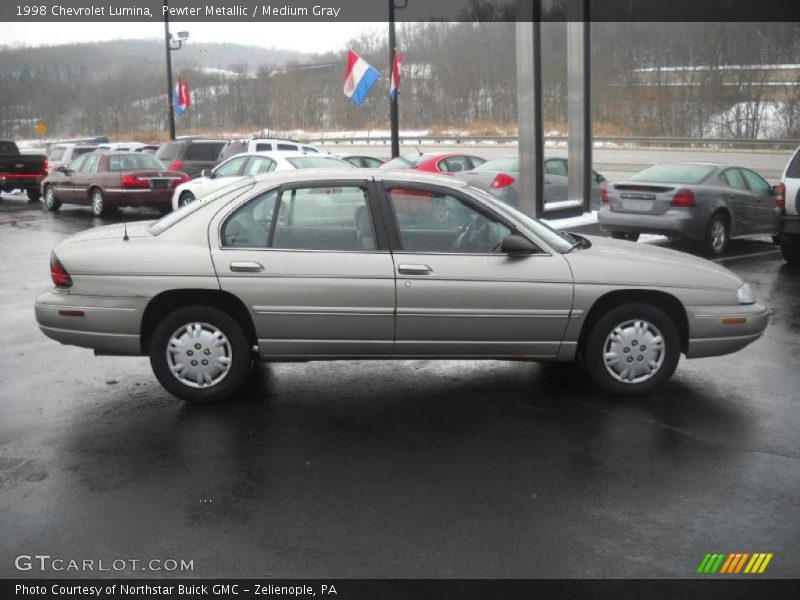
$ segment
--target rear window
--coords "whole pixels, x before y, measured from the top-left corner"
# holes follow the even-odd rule
[[[318,152],[320,151],[315,148],[308,146],[303,146],[302,149],[303,152],[314,153],[320,153]]]
[[[221,142],[217,143],[193,143],[188,146],[183,160],[192,161],[209,161],[214,162],[216,161],[225,142]]]
[[[155,236],[159,235],[177,223],[205,206],[209,203],[224,197],[232,197],[241,195],[253,187],[254,183],[250,180],[244,182],[238,181],[230,184],[203,197],[201,201],[197,201],[188,203],[176,210],[169,213],[150,226],[150,232]]]
[[[411,169],[416,167],[427,158],[425,155],[419,154],[412,155],[407,155],[398,157],[383,164],[381,168],[389,170],[390,169]]]
[[[260,143],[256,143],[255,147],[255,151],[258,152],[271,151],[272,149],[272,143],[268,142],[262,142]]]
[[[352,165],[335,157],[315,156],[307,156],[303,157],[286,158],[288,162],[297,169],[331,168],[352,168]]]
[[[59,161],[63,158],[66,151],[66,148],[62,146],[55,146],[51,151],[49,157],[49,161]],[[2,145],[2,142],[0,142],[0,145]]]
[[[484,172],[519,172],[519,157],[503,157],[488,161],[476,168],[475,171]]]
[[[163,170],[166,168],[162,162],[153,155],[137,153],[135,154],[114,154],[109,156],[108,161],[108,171],[147,169]]]
[[[171,161],[177,158],[181,145],[182,144],[176,143],[164,143],[158,150],[155,155],[159,159],[166,161]]]
[[[800,148],[798,148],[790,162],[790,163],[787,169],[786,176],[788,178],[800,178]]]
[[[79,155],[88,153],[93,152],[98,148],[95,147],[90,146],[86,147],[75,147],[73,150],[73,157],[79,156]]]
[[[16,145],[13,141],[0,141],[0,154],[9,155],[18,155],[19,151]]]
[[[656,165],[640,172],[630,177],[629,181],[653,183],[698,184],[702,183],[706,179],[718,168],[710,165],[690,164],[679,164],[666,164]]]

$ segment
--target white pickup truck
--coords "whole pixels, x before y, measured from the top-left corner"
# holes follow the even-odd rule
[[[800,264],[800,147],[798,147],[784,170],[779,188],[783,192],[784,204],[784,209],[781,216],[779,237],[781,252],[785,260],[791,264]]]

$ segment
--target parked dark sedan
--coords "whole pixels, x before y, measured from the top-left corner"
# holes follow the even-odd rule
[[[175,187],[190,180],[185,173],[169,170],[154,156],[144,153],[96,152],[79,156],[67,166],[61,166],[43,181],[44,204],[49,211],[56,211],[64,204],[90,205],[95,216],[101,216],[114,208],[126,206],[146,206],[158,208],[166,212],[171,209],[171,199]]]
[[[754,235],[777,236],[780,209],[776,191],[765,179],[752,170],[741,167],[714,163],[666,163],[650,167],[632,176],[627,181],[615,182],[603,187],[601,194],[602,206],[598,218],[601,228],[616,238],[636,241],[640,233],[652,233],[687,239],[703,243],[708,254],[719,255],[724,252],[731,237]]]

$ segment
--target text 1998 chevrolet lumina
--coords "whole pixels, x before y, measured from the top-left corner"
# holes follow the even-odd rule
[[[649,393],[672,376],[681,354],[689,358],[733,353],[759,338],[768,323],[767,309],[756,303],[752,288],[733,273],[707,260],[652,246],[561,233],[505,205],[484,192],[457,181],[407,172],[353,170],[345,171],[301,171],[244,179],[157,221],[94,228],[71,237],[56,246],[50,259],[54,288],[36,299],[36,317],[43,333],[62,343],[90,348],[100,355],[148,355],[155,375],[166,389],[189,402],[210,402],[230,397],[240,388],[255,360],[274,361],[350,359],[484,359],[581,361],[594,383],[611,394]]]

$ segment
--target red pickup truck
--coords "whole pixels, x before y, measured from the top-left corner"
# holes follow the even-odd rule
[[[24,189],[31,201],[38,201],[41,196],[41,181],[47,174],[48,168],[47,159],[44,155],[32,154],[22,154],[13,140],[0,140],[0,192],[10,192],[16,189]]]

